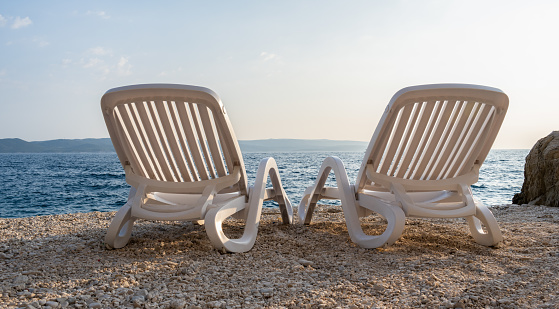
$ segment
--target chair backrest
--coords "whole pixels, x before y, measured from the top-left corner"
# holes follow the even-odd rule
[[[371,139],[358,175],[356,184],[358,190],[370,185],[372,180],[367,177],[368,170],[385,179],[390,178],[397,182],[399,178],[403,183],[419,185],[426,180],[451,180],[473,172],[475,177],[470,177],[469,184],[477,182],[477,167],[481,166],[491,148],[508,108],[508,97],[499,89],[484,86],[461,84],[436,84],[408,87],[397,92],[390,101]]]
[[[195,86],[167,84],[145,84],[115,88],[106,92],[102,98],[101,105],[106,124],[115,149],[123,167],[130,166],[133,173],[152,181],[181,183],[202,182],[229,175],[235,166],[240,167],[241,175],[238,185],[239,192],[246,193],[246,174],[240,148],[225,110],[218,95],[209,89]]]

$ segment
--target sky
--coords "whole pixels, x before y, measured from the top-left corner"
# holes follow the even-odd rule
[[[465,83],[485,85],[502,89],[510,98],[509,110],[493,148],[531,148],[537,140],[559,129],[559,42],[559,1],[422,1],[416,0],[372,1],[131,1],[13,1],[2,0],[0,4],[0,138],[19,138],[29,141],[109,137],[99,108],[101,96],[109,89],[125,85],[145,83],[176,83],[208,87],[218,93],[226,107],[238,140],[280,138],[352,140],[368,142],[392,94],[407,86],[436,83]]]

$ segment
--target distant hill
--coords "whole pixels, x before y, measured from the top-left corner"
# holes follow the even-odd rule
[[[115,152],[110,138],[88,139],[61,139],[45,141],[34,141],[30,142],[16,138],[10,138],[6,139],[0,139],[0,153],[69,153],[92,152]],[[320,151],[365,151],[368,142],[353,141],[321,140],[278,139],[267,139],[265,140],[240,140],[239,144],[243,152],[297,152]]]
[[[243,152],[299,152],[322,151],[355,151],[364,152],[368,144],[367,142],[355,141],[345,141],[321,139],[314,140],[294,139],[268,139],[264,140],[242,140],[238,142]]]
[[[15,138],[11,138],[9,139],[0,139],[0,153],[51,153],[96,152],[115,152],[111,141],[109,138],[92,139],[94,138],[82,139],[61,139],[45,141],[36,141],[30,142]]]

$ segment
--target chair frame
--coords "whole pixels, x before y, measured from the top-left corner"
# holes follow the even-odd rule
[[[275,200],[279,205],[283,222],[289,225],[293,220],[292,207],[282,185],[276,162],[273,158],[265,158],[260,162],[254,186],[248,188],[245,168],[241,152],[226,111],[217,94],[210,89],[194,86],[170,84],[142,84],[115,88],[106,92],[101,100],[101,106],[108,131],[119,159],[125,171],[126,181],[131,187],[126,204],[117,212],[108,229],[105,241],[108,248],[121,248],[127,244],[131,236],[133,223],[137,219],[172,221],[192,221],[203,225],[214,248],[234,252],[245,252],[252,248],[256,240],[263,200]],[[222,230],[222,222],[230,216],[245,220],[246,225],[242,237],[238,239],[229,239]],[[269,177],[273,188],[265,188]]]
[[[340,199],[351,240],[368,249],[392,244],[400,237],[405,225],[405,217],[466,218],[475,241],[485,246],[494,246],[503,240],[498,224],[490,210],[472,195],[471,185],[478,181],[480,168],[493,144],[508,108],[508,97],[499,89],[477,85],[461,84],[436,84],[407,87],[399,91],[393,96],[379,122],[366,151],[355,184],[350,184],[342,161],[336,157],[329,157],[324,160],[314,185],[306,189],[298,210],[300,220],[305,224],[310,224],[317,202],[321,199]],[[369,216],[373,211],[387,220],[387,227],[381,235],[368,235],[363,232],[359,218]],[[324,187],[332,170],[336,176],[337,188]]]

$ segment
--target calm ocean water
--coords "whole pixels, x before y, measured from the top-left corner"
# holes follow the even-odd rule
[[[125,203],[129,188],[124,179],[124,173],[115,153],[95,153],[77,154],[0,154],[0,218],[11,218],[96,211],[110,211],[117,210]],[[323,159],[331,154],[343,159],[351,181],[355,180],[363,156],[362,152],[340,152],[334,153],[303,152],[299,153],[244,153],[245,164],[247,169],[249,186],[253,183],[257,167],[262,158],[271,156],[276,159],[284,186],[293,205],[297,206],[306,187],[312,185]],[[492,150],[481,170],[479,182],[473,186],[474,195],[488,205],[498,205],[511,203],[513,195],[521,190],[523,179],[524,160],[530,150]],[[274,207],[274,202],[266,202],[265,207]],[[322,201],[335,204],[340,202]],[[335,185],[331,179],[330,185]]]

